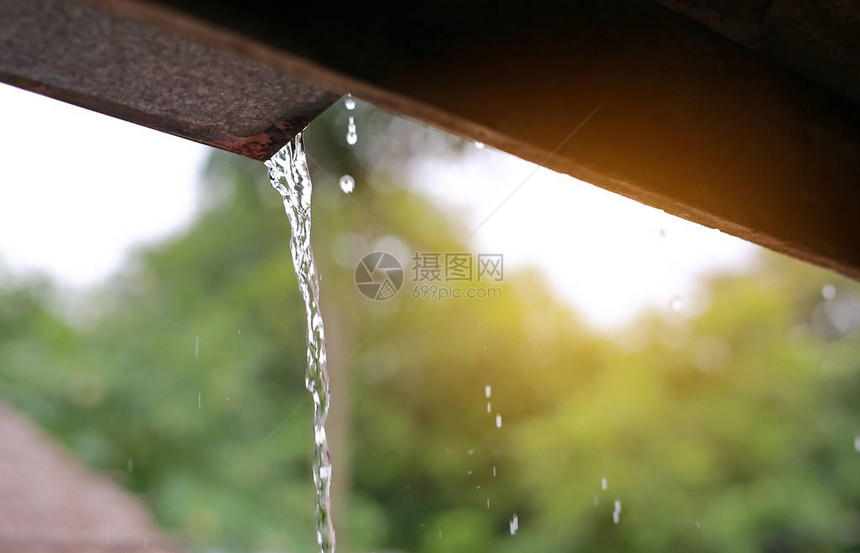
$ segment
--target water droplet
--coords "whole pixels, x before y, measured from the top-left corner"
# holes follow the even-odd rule
[[[202,396],[200,392],[198,392],[198,408],[201,408],[202,398]]]
[[[515,535],[517,533],[518,529],[518,518],[517,514],[514,514],[509,524],[510,533],[511,535]]]
[[[199,350],[200,338],[201,337],[197,336],[195,342],[195,359],[198,359],[199,357]]]
[[[489,401],[487,404],[487,413],[490,414],[491,412],[491,404]]]
[[[479,149],[483,149],[485,148],[485,144],[481,142],[477,141],[475,141],[474,144],[475,147]]]
[[[855,450],[859,453],[860,453],[860,435],[856,435],[858,436],[855,436],[854,443]]]
[[[485,388],[485,397],[490,399],[492,391],[490,385],[486,385]]]
[[[613,523],[616,525],[620,523],[620,517],[622,508],[620,500],[614,500]]]
[[[492,467],[493,477],[497,476],[496,475],[496,467],[494,466]]]
[[[350,116],[349,118],[347,135],[346,136],[346,140],[349,145],[355,145],[358,139],[357,130],[354,117]]]
[[[127,469],[128,473],[132,473],[133,471],[133,459],[131,458],[129,458],[127,462]]]
[[[351,94],[347,94],[344,100],[344,105],[346,109],[351,111],[355,109],[356,105],[355,101],[352,96]]]
[[[684,306],[683,299],[679,296],[674,296],[670,301],[670,306],[672,310],[677,312],[682,310]]]
[[[832,284],[828,284],[822,287],[821,293],[824,298],[829,300],[834,299],[836,295],[836,289]]]
[[[346,174],[339,179],[339,185],[342,191],[347,194],[351,193],[354,190],[355,184],[354,178],[350,175]]]
[[[606,476],[601,479],[601,488],[602,490],[606,490],[608,484]]]
[[[501,428],[502,426],[502,416],[499,414],[497,414],[496,417],[496,424],[497,428]]]
[[[491,499],[487,498],[486,504],[487,506],[488,511],[490,508],[490,500]]]
[[[469,456],[472,456],[474,453],[474,449],[469,449],[467,453],[468,453]]]

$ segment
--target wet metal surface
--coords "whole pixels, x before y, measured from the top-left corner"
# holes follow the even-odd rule
[[[5,0],[0,3],[0,80],[97,111],[257,159],[266,159],[336,100],[337,95],[259,62],[221,49],[213,48],[197,40],[113,14],[83,2],[64,0]]]

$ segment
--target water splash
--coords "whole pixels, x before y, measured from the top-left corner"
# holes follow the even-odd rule
[[[348,122],[348,128],[346,136],[346,140],[349,145],[355,145],[358,139],[357,128],[354,117],[350,115]]]
[[[495,421],[497,429],[502,427],[502,418],[501,414],[497,414],[496,417]]]
[[[344,105],[346,109],[351,111],[355,109],[356,105],[356,103],[354,99],[351,94],[347,94],[345,98],[344,99]]]
[[[301,132],[266,162],[273,187],[281,194],[291,229],[290,248],[300,292],[305,302],[307,329],[307,365],[305,384],[312,397],[314,406],[314,428],[315,446],[313,458],[313,478],[316,490],[316,501],[317,541],[322,553],[333,553],[335,549],[335,534],[331,517],[331,463],[325,428],[330,399],[329,380],[326,368],[326,352],[324,330],[319,298],[319,280],[310,240],[311,224],[311,198],[312,186]]]
[[[614,500],[614,508],[612,516],[613,516],[613,523],[617,526],[620,522],[620,518],[622,509],[620,500]]]
[[[339,180],[339,185],[341,189],[344,193],[349,194],[354,190],[355,186],[355,180],[351,175],[345,174]]]

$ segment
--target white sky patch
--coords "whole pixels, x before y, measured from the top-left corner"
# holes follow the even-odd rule
[[[505,272],[531,265],[541,268],[560,295],[581,312],[590,323],[602,328],[618,327],[630,321],[643,309],[649,307],[668,308],[673,299],[690,300],[704,275],[717,271],[743,271],[749,267],[758,246],[745,241],[673,216],[565,175],[541,168],[481,226],[469,241],[473,251],[481,253],[503,253]],[[443,209],[467,210],[469,227],[466,235],[478,226],[533,171],[536,165],[488,148],[475,151],[461,163],[449,163],[430,158],[413,163],[411,173],[421,190]]]
[[[82,286],[95,284],[119,267],[131,246],[157,240],[177,231],[192,220],[197,206],[196,184],[210,148],[5,85],[0,86],[0,263],[13,271],[43,271],[56,277],[64,284]]]

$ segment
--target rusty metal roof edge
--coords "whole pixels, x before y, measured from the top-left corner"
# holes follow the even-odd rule
[[[547,151],[518,139],[404,95],[340,73],[303,58],[263,44],[247,37],[162,6],[154,7],[139,0],[85,0],[89,3],[123,16],[191,37],[210,46],[248,57],[276,69],[314,83],[322,89],[340,95],[348,92],[384,108],[440,129],[472,138],[535,163],[547,165]],[[798,244],[739,223],[630,182],[625,182],[581,161],[555,159],[551,165],[554,170],[560,170],[574,177],[672,214],[753,242],[774,250],[838,272],[852,278],[860,280],[860,268],[833,256],[812,251],[808,245]],[[251,155],[256,159],[266,159],[287,141],[273,142],[271,150],[260,150],[259,155]]]
[[[263,132],[247,137],[237,137],[214,128],[183,124],[171,117],[155,115],[151,113],[99,98],[92,98],[77,92],[36,82],[0,71],[0,81],[16,87],[100,113],[109,112],[110,116],[135,124],[155,129],[187,140],[192,135],[195,141],[205,145],[239,154],[260,161],[265,161],[286,144],[291,137],[305,128],[313,120],[302,118],[291,121],[282,120]]]
[[[208,46],[253,59],[272,68],[313,83],[321,89],[341,96],[349,93],[397,114],[443,130],[476,139],[504,150],[506,145],[515,143],[509,137],[476,124],[469,123],[453,114],[401,94],[343,74],[301,57],[277,49],[216,25],[198,20],[174,9],[160,5],[156,8],[147,2],[139,0],[83,0],[87,3],[121,16],[168,31],[190,37]],[[255,159],[265,160],[286,144],[292,135],[284,135],[285,122],[281,121],[278,125],[262,134],[272,137],[273,141],[269,147],[257,149],[261,155],[247,155]],[[141,117],[150,117],[144,113],[135,119],[116,115],[131,122],[142,122]],[[51,96],[50,92],[23,86],[40,93]],[[214,141],[215,136],[222,137],[213,133],[212,142],[207,144],[220,148]],[[531,161],[540,160],[541,156],[537,154]],[[304,129],[312,119],[304,122]],[[117,106],[122,110],[130,111],[121,106]]]

